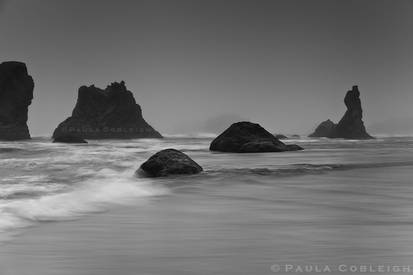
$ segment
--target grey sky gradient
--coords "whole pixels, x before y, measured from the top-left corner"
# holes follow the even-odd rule
[[[286,133],[309,133],[320,121],[330,118],[337,121],[345,111],[343,100],[345,93],[354,84],[359,84],[365,116],[364,120],[372,132],[413,132],[413,123],[404,123],[395,129],[394,121],[413,121],[413,53],[413,2],[405,0],[289,0],[282,1],[182,0],[89,1],[79,0],[9,0],[4,3],[0,0],[0,61],[17,60],[26,62],[35,82],[35,98],[30,108],[29,126],[33,135],[50,135],[57,124],[70,115],[76,101],[78,86],[95,84],[104,88],[109,82],[124,80],[142,108],[145,119],[161,133],[193,132],[206,130],[204,125],[220,116],[246,118],[260,123],[269,130]]]

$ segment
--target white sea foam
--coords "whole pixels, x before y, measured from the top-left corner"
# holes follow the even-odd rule
[[[134,173],[137,167],[151,155],[162,149],[173,148],[188,152],[190,156],[204,167],[205,173],[199,178],[205,180],[205,174],[220,184],[224,183],[227,177],[236,177],[239,183],[248,182],[256,177],[273,179],[280,177],[322,173],[332,170],[340,170],[408,165],[412,166],[412,147],[410,138],[379,139],[367,141],[360,141],[304,138],[297,140],[286,140],[287,144],[299,142],[306,150],[292,153],[288,152],[273,154],[218,154],[209,152],[208,148],[210,140],[203,138],[165,138],[165,139],[93,141],[84,146],[61,144],[53,144],[48,140],[32,142],[0,143],[0,147],[8,149],[18,148],[19,150],[4,150],[0,152],[0,238],[17,228],[26,226],[41,221],[55,221],[73,219],[88,213],[108,210],[115,204],[133,204],[146,201],[150,197],[168,193],[167,187],[157,185],[155,180],[134,177]],[[161,180],[161,182],[171,181],[176,183],[177,179]]]
[[[2,186],[3,195],[9,193],[9,195],[13,192],[22,192],[47,191],[51,194],[38,197],[10,200],[5,200],[0,202],[0,232],[4,232],[13,228],[23,227],[38,221],[51,221],[68,220],[73,219],[85,214],[94,212],[105,211],[112,204],[131,204],[139,202],[148,197],[161,195],[167,193],[166,189],[152,184],[149,180],[135,178],[133,171],[120,172],[110,169],[103,169],[96,172],[96,176],[93,177],[72,187],[70,191],[61,193],[54,193],[58,190],[55,185],[33,186],[22,184],[15,186]]]

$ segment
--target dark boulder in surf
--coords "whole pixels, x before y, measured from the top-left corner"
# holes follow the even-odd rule
[[[233,124],[220,135],[211,142],[210,146],[210,150],[213,151],[229,152],[242,153],[275,152],[292,151],[300,150],[304,149],[297,145],[293,146],[292,145],[288,146],[275,137],[258,124],[247,122],[239,122]]]
[[[87,143],[87,141],[79,137],[75,136],[71,136],[65,135],[67,136],[61,136],[55,137],[53,142],[56,143]]]
[[[318,126],[316,130],[310,137],[325,137],[334,138],[357,139],[374,139],[367,132],[362,119],[363,113],[361,105],[360,94],[358,86],[353,86],[347,93],[344,100],[347,110],[342,118],[337,125],[329,120],[324,122]]]
[[[329,137],[333,135],[334,130],[336,126],[336,124],[329,119],[325,121],[324,121],[319,125],[317,127],[313,133],[308,136],[310,137]]]
[[[53,138],[69,135],[79,137],[85,139],[119,139],[142,138],[162,138],[161,134],[149,125],[143,118],[141,107],[137,104],[131,91],[127,89],[123,81],[119,83],[115,82],[103,90],[92,85],[88,87],[84,86],[79,88],[77,102],[71,116],[61,123],[56,129],[53,134]]]
[[[137,173],[152,177],[162,177],[170,175],[189,174],[195,174],[199,173],[203,170],[202,167],[185,154],[175,149],[166,149],[159,152],[152,156],[144,163],[140,167]]]
[[[28,73],[26,65],[23,62],[9,61],[0,64],[0,140],[17,140],[30,139],[30,133],[27,125],[28,113],[28,108],[32,101],[33,97],[34,84],[33,79]]]

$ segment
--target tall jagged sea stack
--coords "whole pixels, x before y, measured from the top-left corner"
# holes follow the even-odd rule
[[[373,139],[373,137],[367,133],[363,120],[363,113],[361,105],[360,94],[358,86],[353,86],[352,89],[347,92],[344,100],[347,110],[342,118],[338,124],[334,124],[331,120],[324,121],[316,128],[315,132],[310,135],[310,137],[323,137],[334,138],[357,139]]]
[[[28,115],[28,108],[31,103],[33,98],[34,82],[32,77],[28,73],[26,65],[23,62],[9,61],[0,64],[0,140],[15,140],[30,139],[30,133],[27,125]]]

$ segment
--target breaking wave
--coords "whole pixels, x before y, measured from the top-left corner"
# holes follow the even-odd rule
[[[6,183],[1,185],[0,192],[0,233],[10,231],[8,230],[29,226],[36,222],[45,221],[61,221],[74,219],[86,214],[105,211],[113,205],[120,204],[122,205],[139,203],[146,198],[163,195],[168,191],[165,188],[155,185],[151,181],[134,177],[133,171],[127,171],[121,172],[110,169],[103,169],[95,171],[96,175],[74,185],[66,184],[51,183],[42,177],[18,177],[13,179],[19,181],[19,183]]]
[[[409,138],[386,138],[369,141],[358,141],[315,139],[300,139],[301,144],[306,150],[292,154],[287,152],[272,154],[245,154],[213,153],[209,152],[210,137],[169,137],[164,139],[120,140],[91,141],[86,145],[52,144],[48,138],[39,138],[24,142],[0,142],[0,240],[16,228],[29,226],[42,221],[57,221],[74,219],[89,213],[105,211],[117,204],[134,204],[146,201],[152,197],[167,194],[173,190],[173,184],[195,184],[210,182],[225,184],[227,179],[232,178],[238,184],[247,184],[258,177],[288,177],[362,168],[378,168],[404,166],[413,166],[413,140]],[[155,152],[167,148],[173,148],[184,151],[204,168],[204,172],[199,176],[156,181],[157,180],[135,177],[135,171],[139,165]],[[287,140],[286,142],[295,142],[297,140]]]

